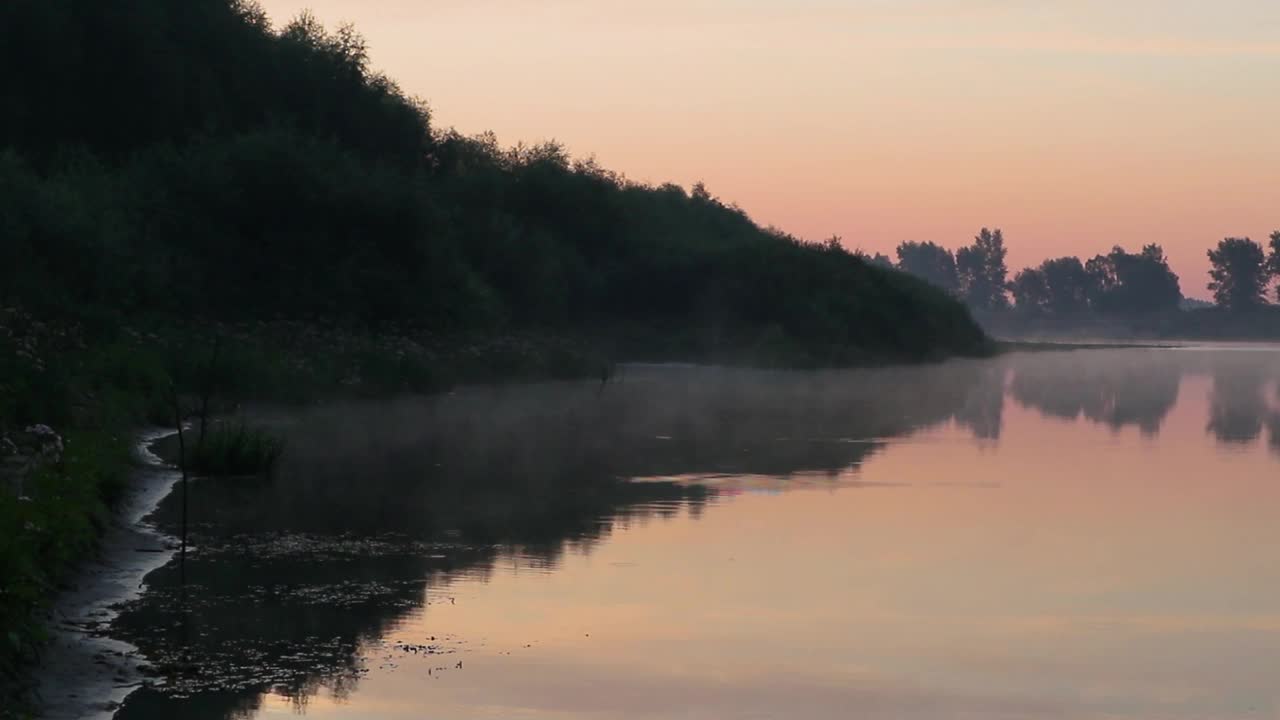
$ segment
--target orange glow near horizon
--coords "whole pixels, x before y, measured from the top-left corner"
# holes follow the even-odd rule
[[[902,240],[931,240],[952,248],[966,244],[982,225],[1005,229],[1011,271],[1059,255],[1092,256],[1118,244],[1132,250],[1152,241],[1163,245],[1188,297],[1205,297],[1206,249],[1225,236],[1248,236],[1261,242],[1280,225],[1280,5],[1268,0],[1152,0],[1021,3],[998,0],[665,0],[637,3],[602,0],[433,0],[261,0],[277,24],[310,7],[329,27],[349,20],[368,38],[374,65],[432,106],[436,125],[471,133],[493,130],[504,144],[552,139],[637,181],[705,182],[713,193],[742,207],[757,221],[812,240],[839,234],[848,246],[889,254]]]

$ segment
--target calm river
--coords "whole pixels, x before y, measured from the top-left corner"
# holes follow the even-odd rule
[[[1215,720],[1280,716],[1280,348],[1218,346],[1019,354],[923,367],[811,373],[631,366],[612,381],[473,388],[442,396],[269,414],[289,439],[285,466],[274,480],[195,481],[191,497],[194,551],[187,559],[185,588],[173,563],[149,575],[145,594],[125,606],[107,634],[137,646],[158,672],[153,686],[135,690],[115,716],[120,720],[265,718],[438,719],[771,718],[1107,718]],[[162,530],[174,532],[179,505],[171,495],[151,519]]]

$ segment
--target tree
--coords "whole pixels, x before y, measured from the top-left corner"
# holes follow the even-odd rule
[[[985,310],[997,310],[1009,307],[1006,292],[1007,280],[1006,253],[1001,230],[982,228],[972,244],[957,251],[955,258],[960,291],[963,298],[972,307]]]
[[[1088,279],[1086,284],[1090,307],[1097,312],[1153,312],[1177,309],[1182,298],[1179,280],[1169,267],[1161,246],[1149,243],[1140,253],[1129,253],[1119,246],[1115,246],[1109,254],[1096,256],[1083,265]]]
[[[1268,274],[1266,257],[1261,246],[1248,238],[1226,238],[1219,243],[1216,249],[1209,249],[1208,256],[1212,266],[1209,273],[1211,280],[1207,287],[1211,290],[1218,305],[1231,310],[1245,310],[1265,304],[1265,296]]]
[[[1269,252],[1267,263],[1267,269],[1270,276],[1280,280],[1280,231],[1275,231],[1270,235]],[[1280,284],[1276,288],[1277,299],[1280,300]]]
[[[871,265],[887,269],[895,269],[892,260],[887,256],[878,252],[870,254],[860,248],[853,250],[853,255]],[[831,237],[822,244],[829,249],[836,246],[842,252],[847,252],[844,248],[842,238],[836,234]]]
[[[835,353],[886,350],[885,356],[938,354],[951,338],[978,350],[986,340],[961,303],[919,279],[878,267],[886,258],[859,259],[838,244],[806,243],[755,223],[743,210],[714,196],[701,182],[689,189],[639,184],[572,155],[555,142],[503,149],[492,134],[471,138],[432,127],[428,110],[371,67],[366,42],[348,26],[332,32],[307,14],[276,31],[251,0],[15,0],[0,3],[0,86],[5,88],[0,134],[0,302],[57,310],[90,309],[94,318],[193,313],[200,321],[267,317],[367,327],[480,332],[686,323],[708,338],[779,336],[835,363]]]
[[[892,259],[886,255],[877,252],[869,258],[869,262],[874,265],[884,268],[890,269],[895,268]]]
[[[1062,257],[1045,261],[1039,268],[1044,276],[1048,296],[1046,301],[1047,309],[1055,313],[1078,312],[1088,309],[1090,290],[1090,277],[1081,261],[1075,257]]]
[[[958,292],[956,261],[951,251],[931,242],[903,242],[896,249],[899,268],[953,294]]]
[[[1079,259],[1074,257],[1064,257],[1045,261],[1037,268],[1029,268],[1019,272],[1009,286],[1018,308],[1057,313],[1079,312],[1088,309],[1092,278]]]
[[[1018,310],[1025,311],[1041,312],[1049,308],[1051,295],[1045,273],[1039,268],[1027,268],[1018,272],[1010,284],[1010,289]]]

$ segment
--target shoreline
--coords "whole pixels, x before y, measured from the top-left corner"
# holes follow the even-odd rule
[[[50,637],[38,664],[32,669],[36,690],[35,703],[39,717],[58,720],[110,719],[128,694],[145,683],[145,661],[133,646],[101,634],[117,614],[117,606],[141,594],[145,575],[169,562],[177,551],[176,542],[144,521],[180,480],[180,475],[149,449],[156,442],[172,435],[174,431],[151,429],[136,434],[134,449],[140,464],[132,471],[127,494],[113,511],[112,523],[100,537],[96,556],[74,572],[71,588],[60,593],[49,614],[48,626]]]
[[[1168,342],[1134,341],[1130,342],[1107,340],[1100,340],[1095,342],[1063,340],[1031,340],[995,339],[999,354],[1026,352],[1064,352],[1082,350],[1143,349],[1176,349],[1182,347],[1186,344],[1172,341]]]

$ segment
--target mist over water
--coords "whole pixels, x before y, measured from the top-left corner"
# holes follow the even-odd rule
[[[629,365],[613,380],[470,388],[442,396],[261,413],[289,439],[285,465],[275,479],[199,481],[192,485],[193,551],[183,589],[172,565],[150,575],[146,595],[126,607],[110,632],[141,647],[162,681],[131,696],[117,718],[345,717],[398,718],[882,717],[887,718],[1256,718],[1280,713],[1273,672],[1280,662],[1280,561],[1269,550],[1280,542],[1280,352],[1266,345],[1013,354],[990,360],[853,371],[786,372]],[[154,516],[159,527],[173,529],[180,508],[171,496]]]

